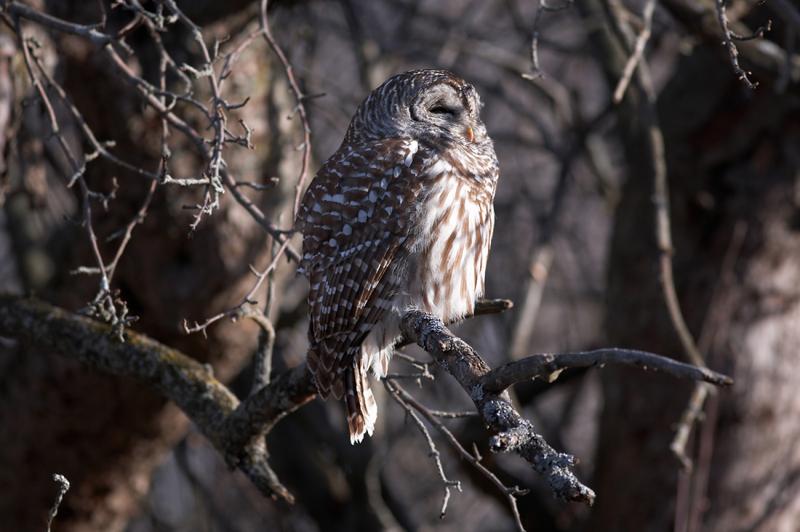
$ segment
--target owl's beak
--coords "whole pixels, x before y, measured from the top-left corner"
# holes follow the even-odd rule
[[[465,135],[466,137],[469,142],[474,142],[475,138],[473,127],[467,126],[465,131]]]

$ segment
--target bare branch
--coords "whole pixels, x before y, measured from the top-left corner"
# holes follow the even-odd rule
[[[58,474],[53,474],[53,480],[60,486],[53,505],[49,511],[47,525],[47,532],[51,532],[51,529],[53,521],[57,515],[60,506],[66,493],[70,488],[70,484],[68,480],[65,476]]]
[[[652,29],[652,22],[656,1],[654,0],[648,0],[644,7],[643,18],[644,24],[642,29],[636,39],[633,52],[629,58],[624,68],[623,73],[613,93],[613,102],[617,104],[622,101],[625,92],[630,82],[634,72],[638,64],[642,59],[646,45],[651,35]]]
[[[430,450],[429,455],[433,460],[444,489],[442,505],[440,512],[440,518],[445,518],[450,495],[450,489],[455,488],[461,493],[462,489],[460,481],[455,481],[448,479],[444,470],[441,460],[440,454],[427,428],[417,414],[401,394],[399,386],[390,379],[386,379],[384,382],[392,398],[405,410],[407,414],[414,422],[424,437]]]
[[[758,82],[753,82],[747,77],[753,73],[742,70],[738,60],[739,52],[733,41],[735,37],[729,27],[726,11],[726,0],[715,0],[718,20],[723,34],[723,44],[727,50],[732,68],[737,76],[749,89],[753,90],[758,86]]]
[[[537,472],[545,476],[556,496],[562,499],[592,504],[596,495],[592,490],[578,481],[570,469],[577,463],[573,456],[555,451],[534,429],[533,425],[518,413],[505,393],[486,393],[480,380],[491,370],[478,353],[462,340],[452,334],[438,318],[413,309],[404,315],[401,322],[401,328],[406,338],[415,342],[428,352],[455,378],[473,401],[482,419],[493,434],[490,440],[490,449],[495,452],[514,452],[530,463]]]
[[[722,386],[729,386],[734,382],[731,378],[703,367],[698,367],[644,351],[615,348],[604,348],[590,351],[569,353],[551,353],[535,354],[519,360],[507,363],[491,371],[481,379],[484,389],[491,393],[498,393],[515,384],[538,378],[546,378],[551,381],[563,370],[569,368],[586,368],[610,364],[634,366],[646,370],[651,370],[668,374],[677,378],[706,382]]]
[[[275,329],[269,317],[273,299],[274,281],[271,275],[267,285],[266,300],[263,311],[255,311],[251,319],[257,323],[260,328],[257,347],[254,356],[254,377],[251,389],[251,393],[253,393],[270,383],[272,368],[272,358],[276,334]]]
[[[540,34],[539,25],[543,14],[547,12],[558,12],[569,8],[573,5],[573,0],[564,0],[562,4],[558,5],[552,5],[548,4],[547,0],[539,0],[531,31],[531,38],[530,53],[532,69],[531,74],[522,74],[523,78],[532,80],[543,76],[543,72],[540,66],[538,50],[539,46],[539,40]]]
[[[301,197],[307,177],[311,151],[311,131],[304,103],[307,98],[300,88],[294,75],[294,71],[284,52],[275,40],[270,29],[268,15],[268,6],[269,0],[261,0],[260,20],[261,28],[264,38],[280,61],[283,67],[296,102],[296,111],[300,119],[303,131],[303,141],[301,146],[303,151],[300,174],[296,183],[293,215],[296,217],[299,208]]]
[[[76,35],[87,39],[96,45],[103,46],[113,41],[112,37],[97,30],[95,26],[91,25],[83,25],[69,22],[53,16],[36,10],[20,2],[3,0],[0,4],[0,9],[7,12],[13,17],[21,17],[51,28],[60,32]]]
[[[511,309],[514,305],[512,301],[508,299],[478,299],[474,308],[474,316],[500,313]]]
[[[664,140],[656,108],[657,97],[647,62],[642,56],[634,81],[635,90],[640,94],[635,109],[631,109],[641,123],[642,145],[647,155],[645,168],[653,182],[654,236],[658,249],[659,279],[662,293],[671,323],[690,362],[705,370],[704,358],[684,318],[675,286],[672,259],[673,249],[669,205],[669,191]],[[702,384],[697,384],[671,447],[685,465],[688,461],[680,452],[685,444],[691,424],[697,420],[704,400],[712,389]],[[617,8],[609,6],[609,20],[621,47],[629,48],[632,41],[632,31]],[[727,41],[731,39],[724,11],[724,0],[716,0],[718,13]],[[730,41],[733,52],[732,59],[739,53]]]
[[[747,231],[747,224],[739,221],[734,228],[730,243],[723,258],[719,277],[720,281],[714,288],[708,308],[711,309],[702,328],[698,344],[703,351],[707,351],[710,345],[713,322],[720,321],[719,310],[727,307],[721,301],[728,289],[734,282],[732,273],[741,251]],[[702,417],[706,399],[713,393],[713,389],[701,382],[697,382],[690,398],[677,426],[670,448],[685,470],[693,469],[693,460],[687,455],[686,450],[691,432],[695,425]]]
[[[672,256],[674,252],[672,238],[669,204],[669,189],[664,140],[656,108],[657,97],[647,62],[643,57],[636,78],[637,87],[642,95],[639,112],[645,131],[645,145],[650,157],[650,166],[653,182],[653,201],[655,224],[655,238],[659,252],[659,265],[661,289],[671,322],[689,361],[700,368],[705,369],[705,360],[697,343],[685,320],[675,286]],[[673,452],[680,450],[681,429],[688,423],[692,423],[698,419],[706,397],[713,389],[697,384],[682,419],[683,423],[671,445]],[[719,14],[724,18],[723,31],[728,32],[724,11]],[[724,10],[723,0],[717,0],[717,6]],[[739,67],[733,55],[734,66]],[[747,84],[751,83],[744,77]]]
[[[33,343],[77,359],[112,374],[135,377],[152,386],[178,405],[194,422],[231,465],[241,469],[263,493],[290,501],[292,497],[269,466],[263,437],[278,421],[315,397],[316,390],[305,364],[284,372],[240,403],[232,393],[212,375],[210,369],[179,352],[142,335],[127,330],[124,344],[112,337],[108,326],[35,300],[9,296],[0,296],[0,334]],[[614,359],[633,360],[632,364],[668,368],[680,375],[725,384],[731,380],[707,370],[667,360],[648,353],[605,351],[551,356],[544,364],[534,356],[491,371],[477,352],[450,332],[438,318],[413,310],[403,315],[401,327],[406,338],[420,345],[451,373],[472,399],[480,416],[491,432],[490,449],[495,452],[515,452],[531,464],[535,470],[546,477],[555,494],[562,499],[592,503],[595,493],[578,481],[570,470],[577,461],[569,454],[556,452],[513,407],[503,389],[506,375],[514,368],[527,377],[546,374],[567,367],[583,367]],[[437,414],[428,411],[422,414],[434,419]]]
[[[38,95],[47,114],[51,131],[70,167],[71,176],[64,176],[68,187],[78,184],[81,193],[82,213],[82,222],[97,266],[97,272],[100,278],[99,290],[86,309],[86,313],[100,317],[113,326],[117,336],[121,338],[125,327],[136,318],[128,315],[127,305],[112,293],[108,272],[93,225],[92,200],[101,195],[91,190],[84,178],[87,162],[93,159],[93,155],[85,155],[81,163],[62,133],[55,109],[40,78],[36,73],[35,67],[41,73],[47,71],[40,65],[40,60],[36,53],[37,47],[33,40],[26,39],[18,18],[14,27],[23,55],[23,60],[28,76]],[[107,198],[102,199],[104,206]]]
[[[441,412],[431,410],[423,405],[396,383],[392,383],[398,398],[418,411],[442,434],[454,450],[464,459],[474,467],[496,487],[508,501],[514,518],[517,529],[524,532],[524,528],[522,524],[517,503],[517,496],[525,495],[529,492],[516,486],[512,487],[505,486],[499,478],[481,463],[482,458],[475,447],[472,454],[466,450],[447,427],[439,421],[436,417],[452,417],[450,416],[443,416]],[[471,415],[477,415],[476,411],[471,413]]]
[[[184,320],[184,331],[188,334],[198,332],[205,334],[207,328],[218,320],[225,318],[236,319],[244,317],[252,318],[260,311],[252,308],[254,301],[254,296],[264,282],[273,272],[277,266],[280,259],[289,245],[289,240],[284,238],[283,242],[274,255],[265,269],[260,272],[251,267],[252,270],[256,277],[256,281],[249,291],[243,298],[241,302],[235,307],[215,315],[201,323],[196,323],[191,326]]]
[[[241,456],[246,456],[246,448],[258,441],[282,418],[313,399],[316,395],[316,389],[305,364],[286,371],[273,378],[270,383],[252,394],[235,408],[225,422],[229,435],[226,445],[226,456],[234,461]]]
[[[267,453],[263,441],[252,441],[233,458],[227,451],[235,446],[230,442],[248,440],[235,432],[242,425],[227,422],[240,405],[238,400],[227,387],[214,378],[209,366],[201,364],[180,352],[133,331],[126,331],[124,344],[111,334],[111,327],[86,317],[75,315],[40,301],[12,296],[0,296],[0,335],[19,339],[81,361],[91,366],[116,375],[134,377],[151,386],[178,405],[228,461],[237,467],[267,496],[278,497],[290,502],[294,499],[281,483],[267,462]],[[256,396],[263,398],[271,398],[272,402],[262,400],[262,405],[276,405],[283,408],[282,415],[297,408],[315,396],[315,391],[304,366],[288,371]],[[248,423],[240,411],[238,417]]]
[[[686,453],[686,447],[688,443],[691,432],[696,423],[701,417],[705,402],[711,390],[709,386],[699,382],[694,388],[687,405],[682,414],[676,430],[675,435],[670,445],[670,449],[680,462],[682,467],[687,471],[692,469],[693,465],[692,460]]]

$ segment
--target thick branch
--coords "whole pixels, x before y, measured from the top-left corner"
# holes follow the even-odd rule
[[[228,432],[230,436],[226,453],[230,457],[237,456],[252,443],[256,442],[261,436],[269,432],[278,421],[315,397],[316,389],[305,363],[282,373],[271,380],[270,384],[261,388],[239,404],[227,420]]]
[[[40,12],[20,2],[3,0],[0,3],[0,10],[5,11],[13,17],[21,17],[51,28],[57,31],[76,35],[87,39],[99,46],[103,46],[113,41],[112,37],[101,32],[92,26],[73,23],[66,21],[45,13]]]
[[[492,370],[472,347],[451,333],[439,319],[418,311],[411,311],[404,315],[401,326],[406,339],[414,341],[434,357],[459,383],[473,401],[481,417],[494,435],[489,442],[492,451],[515,452],[532,464],[535,470],[546,477],[555,494],[562,499],[591,503],[595,500],[593,491],[579,481],[569,469],[577,463],[571,455],[555,451],[514,408],[504,390],[513,383],[539,376],[550,375],[565,368],[582,367],[612,363],[626,364],[665,372],[677,377],[709,382],[718,385],[730,385],[733,381],[728,377],[712,371],[679,362],[647,352],[619,349],[602,349],[589,352],[537,355],[513,362]]]
[[[706,382],[717,385],[727,386],[732,384],[733,380],[727,376],[702,367],[695,366],[644,351],[616,348],[605,348],[591,351],[553,354],[549,353],[532,355],[520,360],[507,363],[492,370],[481,379],[484,388],[487,392],[498,393],[517,383],[531,380],[537,377],[549,377],[567,368],[583,368],[608,364],[616,364],[634,366],[646,370],[652,370],[669,374],[677,378]]]
[[[227,455],[235,458],[246,448],[260,439],[264,434],[268,433],[277,421],[314,397],[316,390],[306,366],[302,365],[294,368],[274,378],[269,385],[255,392],[238,406],[227,421],[230,426],[231,437],[228,442]],[[476,302],[474,315],[500,313],[513,307],[513,303],[506,299],[481,299]],[[411,343],[411,340],[401,339],[400,345]]]
[[[220,452],[227,456],[232,441],[239,441],[238,424],[228,424],[227,420],[240,404],[226,386],[215,379],[208,367],[175,350],[137,333],[126,331],[124,344],[111,334],[111,327],[86,317],[73,314],[37,300],[10,296],[0,296],[0,335],[19,339],[79,360],[91,366],[117,375],[134,377],[152,386],[178,405]],[[281,484],[267,462],[267,453],[263,442],[252,442],[237,457],[236,464],[265,495],[280,497],[291,502],[294,498]],[[285,408],[287,397],[295,397],[287,387],[295,381],[290,377],[306,370],[302,368],[288,371],[289,378],[278,379],[260,393],[264,397],[283,398]]]
[[[230,465],[238,467],[266,494],[292,501],[292,496],[281,484],[267,462],[267,453],[262,438],[282,418],[316,397],[316,390],[305,364],[292,368],[273,378],[271,382],[240,403],[225,385],[216,380],[208,368],[180,352],[134,332],[126,331],[124,343],[109,335],[110,327],[89,318],[73,314],[48,304],[32,299],[0,295],[0,335],[19,339],[79,360],[91,366],[116,375],[135,377],[152,386],[178,405],[225,457]],[[481,300],[476,305],[476,314],[496,313],[512,307],[509,300]]]
[[[11,296],[0,296],[0,335],[16,338],[77,359],[99,369],[118,375],[135,377],[154,387],[178,405],[232,465],[240,468],[263,493],[292,501],[292,497],[269,467],[263,436],[278,421],[315,397],[316,393],[310,374],[304,365],[285,371],[241,403],[225,386],[214,378],[209,368],[179,352],[142,335],[127,330],[124,344],[111,334],[109,326],[35,300]],[[492,451],[515,452],[532,464],[535,470],[546,477],[556,495],[563,499],[591,503],[595,500],[592,490],[580,483],[569,469],[577,463],[571,455],[555,451],[514,408],[503,390],[514,382],[552,373],[568,367],[583,367],[607,363],[623,363],[661,370],[676,376],[726,385],[733,381],[723,375],[644,352],[615,349],[606,349],[588,352],[533,356],[492,370],[470,346],[452,334],[438,318],[413,310],[404,315],[401,328],[407,340],[419,344],[453,375],[472,399],[480,415],[493,434],[489,444]],[[478,305],[482,312],[499,311],[509,307],[509,303],[495,300]]]
[[[507,394],[485,393],[481,379],[490,372],[490,368],[475,350],[462,340],[453,335],[439,319],[419,311],[409,311],[402,319],[401,328],[407,339],[414,341],[434,357],[459,383],[473,401],[481,417],[493,434],[490,440],[490,450],[497,452],[515,452],[532,464],[535,470],[546,477],[555,494],[562,499],[593,504],[595,493],[579,481],[569,469],[577,463],[572,455],[555,451],[534,429],[533,425],[522,417],[511,404]]]

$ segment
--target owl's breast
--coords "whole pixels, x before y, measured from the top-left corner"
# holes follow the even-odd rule
[[[494,216],[491,193],[478,186],[471,180],[451,171],[446,162],[439,161],[432,166],[432,180],[426,194],[421,199],[407,275],[407,288],[403,304],[415,306],[448,322],[456,320],[473,312],[475,300],[483,293],[486,265],[493,230]]]

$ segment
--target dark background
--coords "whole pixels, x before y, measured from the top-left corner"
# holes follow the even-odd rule
[[[554,447],[579,456],[578,476],[599,493],[594,508],[557,501],[536,473],[514,456],[490,456],[482,426],[470,419],[447,422],[462,443],[482,445],[488,466],[507,483],[532,489],[519,503],[523,522],[530,531],[793,531],[800,520],[800,227],[800,8],[794,0],[736,1],[727,9],[731,27],[745,35],[773,19],[764,39],[737,42],[740,62],[759,86],[750,90],[733,71],[713,0],[661,0],[656,8],[645,56],[656,98],[653,122],[646,90],[635,75],[621,104],[611,100],[626,60],[625,29],[635,36],[642,30],[644,3],[597,0],[539,4],[520,0],[318,0],[273,2],[269,22],[305,93],[312,134],[311,174],[336,150],[357,104],[387,76],[413,68],[449,68],[474,84],[485,102],[483,116],[500,160],[496,229],[487,275],[487,295],[515,300],[512,312],[470,320],[455,329],[494,365],[532,353],[622,345],[686,359],[664,300],[655,234],[653,124],[664,136],[677,293],[688,325],[710,367],[735,377],[736,385],[709,397],[685,451],[695,467],[685,470],[669,448],[693,385],[639,370],[611,368],[567,372],[551,385],[537,382],[517,386],[514,399]],[[442,488],[422,436],[377,384],[380,420],[375,437],[351,448],[339,404],[316,401],[280,423],[269,439],[271,463],[298,501],[293,506],[264,499],[242,475],[230,472],[216,452],[174,406],[135,382],[102,374],[65,358],[0,338],[0,526],[5,530],[43,530],[56,490],[51,474],[64,473],[72,484],[53,527],[60,531],[449,530],[510,530],[514,526],[503,497],[440,443],[448,476],[463,481],[463,493],[453,493],[446,518],[438,520]],[[159,185],[118,266],[113,285],[139,320],[131,327],[212,364],[218,377],[247,394],[258,330],[249,320],[219,320],[203,334],[184,334],[183,320],[200,321],[237,305],[255,282],[248,265],[264,268],[272,251],[267,234],[230,195],[191,232],[201,188]],[[1,28],[0,81],[3,154],[0,188],[0,291],[35,295],[70,310],[82,309],[97,291],[97,278],[72,272],[93,261],[80,217],[79,191],[70,187],[43,109],[32,91],[10,22]],[[225,161],[241,180],[277,185],[245,192],[279,227],[288,227],[301,154],[299,122],[283,68],[263,39],[257,38],[244,48],[223,90],[228,101],[249,103],[229,115],[232,129],[241,117],[251,130],[255,150],[226,146]],[[114,152],[150,171],[158,167],[161,122],[89,41],[23,20],[24,31],[41,42],[41,59],[100,140],[115,140]],[[106,255],[116,249],[104,239],[131,221],[151,183],[100,158],[87,166],[85,179],[94,190],[116,193],[105,209],[96,204],[92,221]],[[275,366],[277,370],[303,362],[305,345],[305,281],[283,260],[274,279]],[[258,27],[258,4],[233,0],[179,2],[207,40],[227,38],[220,50],[232,50]],[[468,409],[469,401],[447,374],[408,388],[431,408]],[[158,61],[151,35],[141,27],[127,35],[126,63],[151,84],[157,81]],[[67,20],[88,24],[100,19],[96,1],[34,0],[27,5]],[[171,24],[160,37],[179,62],[201,65],[200,50],[185,25]],[[203,166],[184,138],[172,134],[170,172],[176,176],[199,176]],[[91,152],[65,107],[56,110],[68,141],[78,153]],[[209,137],[198,110],[181,104],[176,110]],[[132,15],[121,6],[110,12],[108,26],[120,28]],[[198,100],[210,98],[207,81],[195,80]],[[536,33],[540,71],[534,72],[530,50]]]

